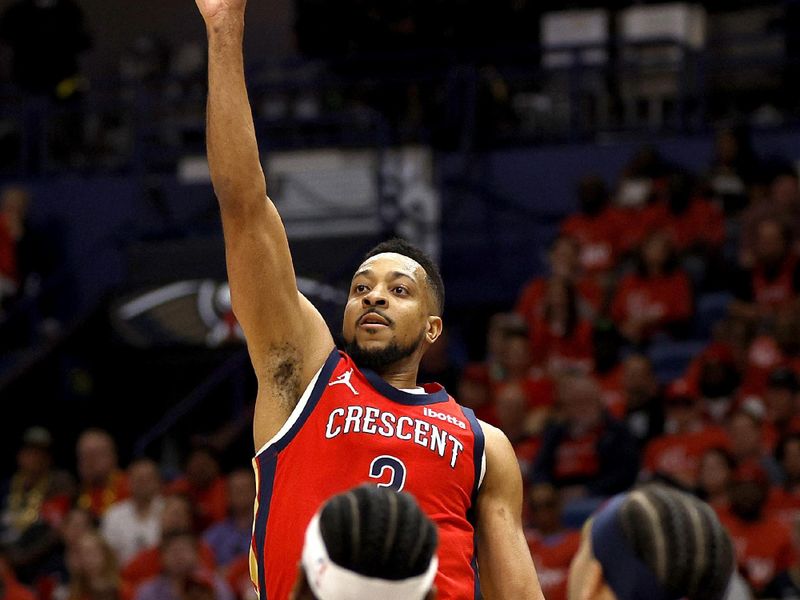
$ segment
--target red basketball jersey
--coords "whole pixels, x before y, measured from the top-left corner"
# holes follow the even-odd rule
[[[261,600],[286,600],[295,580],[307,523],[329,497],[366,482],[411,493],[428,516],[436,523],[439,533],[439,571],[435,582],[440,600],[477,598],[479,589],[475,551],[475,501],[485,468],[484,435],[472,411],[462,407],[438,384],[425,385],[423,395],[396,390],[372,371],[360,371],[347,354],[334,350],[307,389],[282,430],[259,451],[253,461],[258,484],[251,556],[251,575]]]

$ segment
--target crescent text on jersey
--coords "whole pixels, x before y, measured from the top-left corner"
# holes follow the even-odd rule
[[[464,448],[464,444],[450,433],[427,421],[406,416],[398,416],[393,413],[381,410],[375,407],[352,405],[351,406],[336,408],[329,413],[325,434],[327,439],[332,439],[342,435],[358,434],[375,435],[407,441],[426,448],[442,457],[449,459],[450,468],[455,468],[458,459]]]

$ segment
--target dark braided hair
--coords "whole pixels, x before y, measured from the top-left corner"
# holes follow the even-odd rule
[[[734,558],[732,543],[710,506],[694,497],[662,485],[653,484],[643,486],[629,493],[620,508],[619,516],[624,534],[636,556],[649,566],[660,583],[673,595],[691,600],[720,600],[724,596],[733,570]]]
[[[381,243],[370,250],[364,257],[364,261],[379,254],[388,253],[396,253],[410,258],[422,266],[426,274],[428,287],[434,300],[433,308],[437,311],[437,316],[441,316],[444,310],[445,292],[443,280],[438,268],[431,258],[423,251],[402,238],[395,238]]]
[[[401,580],[420,575],[427,570],[438,545],[437,527],[423,513],[411,495],[369,485],[362,485],[350,491],[331,498],[321,511],[320,530],[330,558],[337,565],[364,576],[390,580]]]

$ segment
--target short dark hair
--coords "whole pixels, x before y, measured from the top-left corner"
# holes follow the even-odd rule
[[[445,294],[444,285],[439,269],[429,255],[406,240],[399,238],[394,238],[379,244],[370,250],[364,257],[364,261],[382,253],[396,253],[410,258],[418,263],[425,271],[427,278],[427,284],[435,302],[435,306],[438,316],[442,315],[444,311]]]
[[[320,530],[330,559],[339,566],[364,576],[396,581],[420,575],[427,570],[438,545],[438,535],[435,525],[421,510],[415,500],[409,494],[365,484],[330,499],[321,511],[320,520]]]

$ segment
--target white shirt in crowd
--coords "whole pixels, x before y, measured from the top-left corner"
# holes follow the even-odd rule
[[[120,565],[124,566],[128,561],[141,551],[152,547],[158,544],[160,539],[160,521],[164,503],[163,498],[157,497],[152,503],[146,515],[141,516],[137,513],[133,500],[129,499],[118,502],[111,506],[104,515],[101,525],[101,532],[103,536],[115,552]]]

